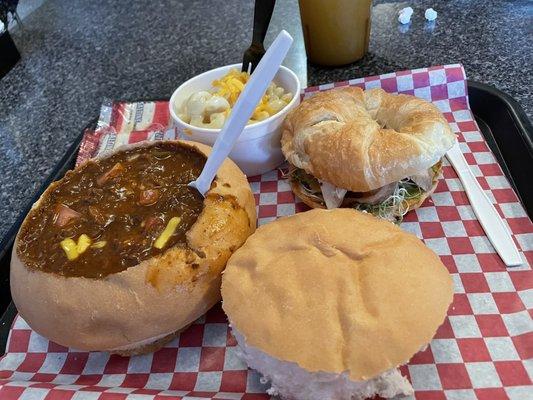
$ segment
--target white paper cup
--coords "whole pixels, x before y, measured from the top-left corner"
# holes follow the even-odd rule
[[[281,149],[280,141],[281,133],[281,125],[288,112],[300,103],[300,83],[296,75],[288,68],[281,66],[274,79],[275,84],[282,87],[287,91],[293,94],[293,99],[280,111],[274,115],[262,121],[246,126],[236,143],[229,156],[243,171],[248,176],[258,175],[269,171],[280,165],[284,159]],[[220,129],[201,128],[186,123],[176,115],[190,95],[201,90],[208,90],[212,88],[211,83],[227,74],[231,68],[241,70],[241,64],[233,64],[205,72],[187,81],[177,88],[172,95],[169,104],[170,113],[180,137],[213,146]]]

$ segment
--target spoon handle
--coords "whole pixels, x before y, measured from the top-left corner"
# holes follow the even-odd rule
[[[229,154],[238,138],[242,132],[260,100],[277,72],[293,41],[292,37],[283,29],[266,52],[238,98],[229,117],[219,133],[212,150],[204,167],[200,175],[196,181],[191,182],[190,186],[195,188],[204,196],[209,189],[216,173],[224,160]]]

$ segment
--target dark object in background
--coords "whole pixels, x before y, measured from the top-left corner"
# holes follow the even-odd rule
[[[0,79],[6,75],[14,66],[18,62],[20,58],[20,54],[13,41],[9,33],[6,29],[3,33],[0,33]]]
[[[20,59],[20,54],[8,31],[8,27],[9,21],[8,16],[10,13],[20,26],[21,22],[16,10],[19,0],[0,0],[0,20],[3,24],[4,30],[0,32],[0,79],[7,74]]]
[[[11,13],[12,18],[16,20],[18,25],[22,26],[22,22],[17,12],[17,7],[20,0],[0,0],[0,20],[3,24],[6,31],[8,30],[9,19],[8,18]]]
[[[533,185],[531,185],[531,165],[533,165],[533,126],[525,113],[516,100],[507,94],[491,86],[468,80],[469,103],[477,123],[484,137],[525,208],[529,217],[533,219]]]
[[[4,20],[2,14],[2,12],[4,12],[7,16],[7,13],[11,13],[13,17],[17,20],[18,23],[20,23],[20,18],[19,18],[16,10],[19,2],[19,0],[0,0],[0,10],[5,10],[5,11],[1,11],[0,12],[0,18],[3,22]],[[6,26],[7,28],[7,24],[5,24]]]
[[[248,71],[252,73],[265,53],[264,42],[275,4],[275,0],[256,0],[255,3],[254,13],[253,32],[252,42],[249,48],[244,52],[243,62],[241,71],[244,72]],[[250,70],[249,70],[250,64],[251,66]]]

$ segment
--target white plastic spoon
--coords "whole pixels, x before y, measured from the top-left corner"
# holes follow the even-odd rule
[[[284,30],[282,30],[263,56],[237,100],[229,117],[219,133],[212,150],[200,175],[197,179],[189,184],[190,187],[196,188],[203,197],[208,190],[219,168],[232,149],[237,139],[240,135],[252,115],[254,110],[277,72],[293,41],[292,37]]]

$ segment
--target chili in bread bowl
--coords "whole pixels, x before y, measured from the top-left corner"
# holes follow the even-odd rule
[[[318,208],[353,207],[374,213],[397,207],[393,214],[404,213],[419,206],[435,189],[441,172],[441,159],[453,145],[456,139],[443,115],[434,104],[413,96],[390,94],[381,89],[363,90],[357,87],[347,87],[320,92],[305,100],[296,108],[290,112],[284,122],[282,137],[282,151],[291,165],[289,175],[290,184],[295,194],[311,207]]]
[[[17,236],[11,260],[11,289],[13,300],[20,314],[35,331],[62,345],[84,350],[107,351],[122,354],[136,354],[152,351],[164,344],[220,300],[220,279],[227,260],[256,228],[255,202],[245,176],[231,160],[225,160],[205,198],[186,185],[199,175],[210,151],[209,147],[195,142],[165,141],[126,146],[97,160],[88,161],[49,186],[26,217]]]

